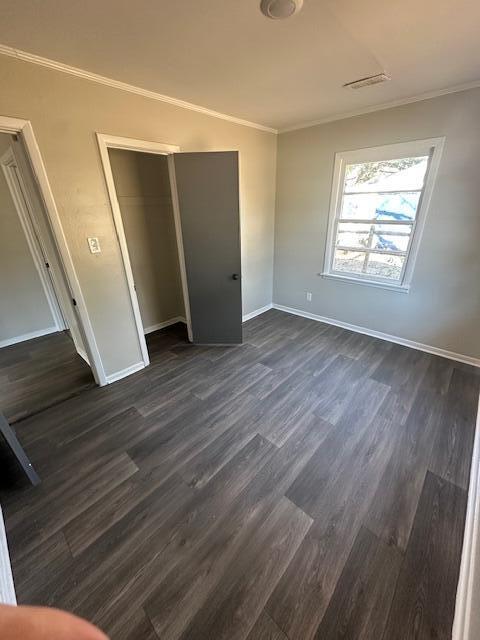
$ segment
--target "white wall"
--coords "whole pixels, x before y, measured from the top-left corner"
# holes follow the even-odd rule
[[[278,135],[277,200],[275,230],[274,302],[280,304],[475,358],[480,357],[480,88]],[[318,276],[323,266],[335,152],[440,136],[446,136],[446,141],[409,294],[328,280]],[[306,301],[306,291],[314,293],[312,303]]]

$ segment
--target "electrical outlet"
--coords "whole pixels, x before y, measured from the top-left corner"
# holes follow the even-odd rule
[[[310,292],[306,292],[306,298],[308,302],[311,302],[312,300],[312,293]]]
[[[97,253],[101,253],[101,249],[99,241],[100,240],[96,237],[88,237],[87,239],[90,251],[93,254]]]

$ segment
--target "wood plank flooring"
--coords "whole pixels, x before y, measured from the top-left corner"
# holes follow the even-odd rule
[[[459,363],[273,310],[245,323],[243,347],[196,347],[186,344],[184,327],[179,325],[148,336],[152,366],[106,388],[94,388],[17,423],[17,432],[44,481],[38,488],[28,487],[20,474],[13,473],[1,493],[19,602],[52,605],[70,610],[98,624],[115,640],[380,640],[450,638],[461,550],[480,378],[478,370]]]
[[[95,382],[89,366],[77,353],[72,341],[66,332],[57,332],[0,349],[0,409],[11,424],[32,415],[94,386]]]

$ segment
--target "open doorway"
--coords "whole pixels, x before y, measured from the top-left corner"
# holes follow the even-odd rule
[[[127,281],[144,367],[150,363],[150,352],[155,351],[155,342],[173,331],[178,339],[191,342],[190,312],[181,231],[169,157],[179,147],[158,143],[149,143],[142,141],[98,134],[99,147]]]
[[[189,341],[196,345],[223,346],[242,344],[241,254],[240,237],[239,160],[237,151],[180,152],[177,146],[101,134],[97,134],[98,143],[133,312],[142,359],[133,369],[137,370],[150,363],[146,337],[149,330],[178,319],[183,311]],[[138,230],[131,227],[138,224],[139,209],[143,210],[142,241],[138,241]],[[160,307],[166,308],[173,298],[184,303],[172,305],[166,315],[159,314]],[[145,275],[145,258],[148,254],[149,292]],[[155,298],[155,304],[147,300],[147,294]],[[155,306],[156,316],[150,313]],[[152,277],[157,269],[157,278]]]
[[[173,333],[180,340],[188,341],[188,335],[174,217],[167,155],[146,153],[125,149],[109,148],[108,155],[130,261],[142,324],[150,360],[156,349],[157,343],[167,336],[171,338]]]
[[[0,328],[0,348],[52,333],[66,330],[68,326],[62,312],[47,252],[41,240],[38,225],[35,219],[31,199],[27,192],[26,182],[20,171],[21,162],[17,159],[18,153],[18,142],[15,137],[7,134],[0,134],[0,163],[2,171],[0,178],[0,260],[2,277],[1,284],[3,307]],[[14,147],[17,147],[17,153],[15,156]]]
[[[30,165],[26,149],[19,134],[0,133],[0,297],[2,301],[0,319],[0,375],[2,382],[0,393],[0,410],[10,423],[14,423],[95,385],[95,380],[91,370],[81,330],[76,319],[62,266]]]
[[[50,267],[55,260],[56,266],[52,270],[52,274],[56,281],[56,294],[61,307],[62,313],[71,335],[77,352],[89,365],[96,383],[101,386],[108,383],[83,294],[72,260],[43,161],[31,123],[26,120],[0,115],[0,134],[7,134],[14,148],[14,153],[20,168],[20,173],[25,183],[30,202],[36,210],[39,235],[45,243],[43,247],[49,247]]]

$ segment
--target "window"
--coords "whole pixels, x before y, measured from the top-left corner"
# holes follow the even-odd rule
[[[328,235],[323,276],[408,292],[435,175],[439,162],[444,138],[418,141],[336,154]]]

